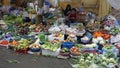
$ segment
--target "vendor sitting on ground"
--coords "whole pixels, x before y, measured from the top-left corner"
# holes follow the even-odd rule
[[[69,26],[73,23],[77,23],[78,19],[78,14],[75,8],[74,7],[68,15],[68,20],[67,25]]]

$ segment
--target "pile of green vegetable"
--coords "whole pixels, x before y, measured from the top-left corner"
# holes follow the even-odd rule
[[[72,62],[74,62],[75,64],[73,65],[73,68],[88,68],[91,67],[92,64],[96,65],[98,68],[105,68],[106,66],[112,63],[113,65],[116,64],[116,62],[114,58],[107,58],[103,56],[98,54],[86,53],[83,54],[78,59],[74,59]],[[75,62],[76,62],[76,63]]]
[[[60,43],[56,43],[46,42],[44,43],[46,44],[42,45],[42,48],[47,49],[53,51],[57,51],[58,48],[60,48]]]
[[[69,52],[69,49],[67,48],[62,48],[61,51],[63,53]]]
[[[19,43],[16,47],[16,49],[20,50],[28,48],[29,44],[29,40],[23,38],[19,41],[17,42]]]
[[[110,34],[115,35],[119,34],[120,32],[120,30],[117,28],[113,28],[110,30]]]
[[[16,23],[21,24],[23,23],[23,18],[21,16],[13,15],[15,14],[11,15],[5,15],[3,16],[3,20],[8,24],[12,24]]]

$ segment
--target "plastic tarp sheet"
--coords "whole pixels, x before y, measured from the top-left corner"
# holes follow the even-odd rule
[[[107,0],[110,5],[114,8],[118,10],[120,10],[120,0]]]

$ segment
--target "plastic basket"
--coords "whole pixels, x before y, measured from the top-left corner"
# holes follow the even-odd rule
[[[64,42],[61,44],[61,48],[68,48],[69,49],[73,47],[74,45],[74,43],[72,42]]]

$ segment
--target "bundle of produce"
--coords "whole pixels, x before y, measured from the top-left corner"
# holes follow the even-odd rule
[[[70,50],[67,48],[62,48],[60,51],[60,55],[65,56],[69,56],[70,54]]]
[[[5,40],[1,40],[0,42],[0,46],[3,46],[8,47],[9,43],[9,41]]]
[[[40,39],[38,38],[39,39],[35,39],[37,40],[33,43],[29,45],[28,49],[28,53],[31,54],[36,54],[37,52],[38,56],[41,52],[41,48]]]
[[[109,58],[114,57],[112,58],[116,58],[118,54],[118,49],[113,45],[105,45],[103,48],[103,52],[104,50],[103,55]]]
[[[4,15],[3,18],[5,20],[9,20],[11,18],[7,15]]]
[[[91,44],[87,44],[83,46],[86,48],[96,48],[97,46],[97,44],[93,43]]]
[[[41,51],[40,47],[41,49],[41,45],[39,44],[33,44],[29,45],[29,51],[34,52],[40,52]]]
[[[109,31],[103,30],[101,31],[95,31],[93,35],[93,37],[97,38],[98,37],[103,37],[103,39],[107,40],[112,36],[107,32]]]
[[[30,30],[34,30],[36,27],[36,25],[34,24],[32,25],[30,25],[29,28]]]
[[[17,53],[22,53],[26,54],[28,50],[29,42],[30,44],[29,40],[22,38],[19,42],[18,40],[18,44],[15,48],[15,49]]]
[[[56,43],[46,42],[42,45],[42,48],[47,49],[53,51],[57,51],[58,48],[60,48],[60,43]]]
[[[41,33],[40,35],[39,33],[39,38],[41,42],[45,42],[46,40],[45,34]]]
[[[73,56],[79,56],[81,54],[80,50],[76,47],[72,47],[70,50],[70,54]]]
[[[26,49],[28,48],[30,42],[29,41],[29,40],[22,38],[19,42],[18,40],[18,45],[16,47],[17,50]]]
[[[84,45],[84,50],[83,51],[84,53],[87,52],[96,54],[98,52],[96,52],[98,49],[98,45],[94,43],[92,44],[88,44]]]
[[[112,45],[106,44],[103,48],[103,50],[107,52],[112,52],[113,50],[114,52],[115,46],[111,44]]]
[[[20,28],[19,32],[18,30],[19,34],[24,35],[26,35],[28,32],[22,28]]]
[[[101,31],[96,31],[93,33],[93,37],[97,38],[98,37],[102,37],[103,35]]]
[[[17,16],[17,18],[15,20],[16,23],[23,24],[23,18],[19,16]]]
[[[109,67],[110,64],[113,63],[111,64],[116,65],[116,60],[113,58],[102,57],[101,60],[101,64],[107,67]]]
[[[11,41],[9,46],[10,48],[11,49],[17,46],[18,44],[19,43],[15,40],[14,40],[12,41]]]
[[[77,38],[76,35],[72,34],[70,34],[65,41],[68,42],[77,42]]]
[[[25,23],[23,24],[19,27],[18,32],[19,34],[24,35],[28,34],[30,30],[29,27],[29,25],[31,24]]]
[[[75,47],[77,47],[82,53],[84,49],[84,45],[82,44],[75,44],[74,48]]]
[[[5,15],[3,16],[3,20],[8,24],[12,24],[16,23],[23,24],[23,18],[21,16],[13,15],[15,14],[12,15],[8,16],[10,15]]]
[[[112,28],[109,33],[113,35],[116,35],[120,33],[120,30],[117,28]]]
[[[46,42],[41,46],[42,50],[42,55],[44,55],[55,56],[55,57],[59,54],[60,44],[61,43],[56,43]]]
[[[102,37],[98,37],[96,38],[92,38],[92,42],[98,44],[104,44],[102,45],[106,44],[106,42]]]
[[[95,23],[88,23],[86,27],[87,27],[87,31],[88,30],[91,32],[98,31],[100,28],[100,22],[99,21],[95,21]]]

